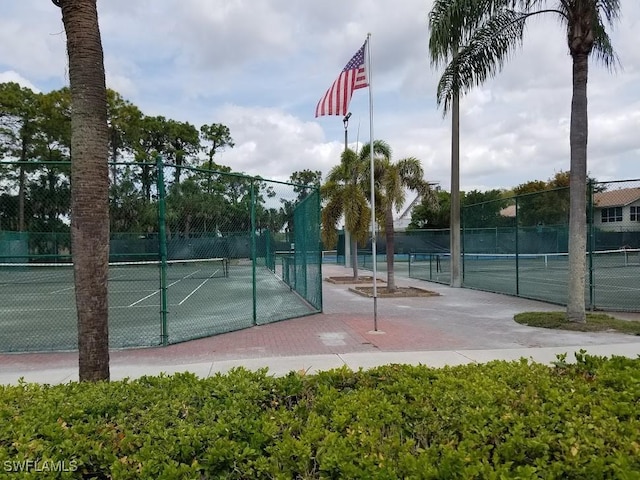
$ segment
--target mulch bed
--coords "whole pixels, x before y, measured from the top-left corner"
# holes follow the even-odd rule
[[[418,297],[424,297],[439,296],[439,293],[415,287],[397,287],[395,291],[391,292],[385,286],[377,287],[377,298],[395,298]],[[373,287],[366,286],[368,287],[355,287],[349,288],[349,290],[362,296],[373,297]]]
[[[353,276],[335,276],[331,277],[326,277],[324,281],[335,284],[352,284],[356,285],[363,284],[372,284],[373,280],[373,276],[361,276],[356,280],[354,280]],[[383,280],[378,278],[376,282],[386,282]]]

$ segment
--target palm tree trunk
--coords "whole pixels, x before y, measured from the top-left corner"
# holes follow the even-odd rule
[[[575,53],[573,57],[573,92],[571,108],[570,133],[570,206],[569,237],[569,267],[567,313],[567,320],[582,323],[586,322],[585,301],[586,255],[586,236],[587,232],[586,217],[587,142],[588,132],[587,99],[588,55],[583,53]]]
[[[385,219],[386,252],[387,278],[387,292],[393,292],[396,290],[394,266],[394,254],[395,250],[394,245],[394,234],[395,236],[393,221],[393,214],[392,205],[390,204],[386,206]]]
[[[97,15],[96,0],[61,0],[56,3],[62,7],[62,17],[66,33],[69,62],[69,75],[72,100],[71,137],[72,169],[71,175],[72,195],[72,226],[71,231],[78,327],[79,371],[79,381],[109,380],[108,317],[107,283],[108,275],[109,231],[108,186],[109,188],[107,105],[103,53]]]
[[[453,97],[452,104],[452,135],[451,180],[450,243],[450,248],[451,261],[450,263],[451,273],[450,287],[461,287],[462,283],[461,274],[461,261],[460,212],[460,149],[459,138],[460,134],[459,113],[459,96],[456,92]]]
[[[358,266],[357,245],[357,241],[353,235],[351,238],[351,261],[353,272],[353,279],[357,281],[359,277]]]

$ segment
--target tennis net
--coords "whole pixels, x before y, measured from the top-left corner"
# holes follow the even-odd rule
[[[73,283],[73,263],[5,263],[0,265],[0,284]],[[166,262],[166,270],[167,280],[205,279],[229,277],[229,260],[225,258],[208,258],[204,259],[170,260]],[[141,261],[137,262],[117,262],[109,263],[109,281],[155,281],[160,279],[162,262],[158,261]]]
[[[569,253],[561,253],[525,254],[473,254],[465,253],[463,257],[465,271],[480,271],[513,270],[516,266],[520,270],[568,270]],[[597,251],[585,254],[587,263],[592,262],[595,268],[620,268],[640,266],[640,249],[619,249],[615,250]]]
[[[563,252],[561,253],[521,254],[508,254],[466,253],[462,255],[465,272],[506,271],[511,271],[517,268],[522,271],[549,270],[568,270],[569,253]],[[586,253],[586,262],[592,261],[594,268],[615,268],[636,267],[640,266],[640,249],[619,249],[615,250],[605,250]],[[416,271],[421,268],[427,268],[433,272],[449,271],[450,253],[415,253],[410,256],[411,267]]]

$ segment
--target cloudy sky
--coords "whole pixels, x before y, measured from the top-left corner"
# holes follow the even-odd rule
[[[450,188],[450,122],[436,106],[435,93],[439,74],[429,64],[427,16],[432,4],[430,0],[330,0],[316,1],[292,0],[98,0],[98,7],[108,85],[150,115],[160,115],[194,124],[221,123],[228,125],[237,146],[219,155],[217,162],[246,173],[285,181],[293,171],[309,168],[326,174],[338,161],[344,140],[342,117],[313,117],[316,103],[371,32],[374,136],[391,144],[394,160],[413,155],[421,160],[428,179]],[[530,180],[546,180],[569,167],[569,121],[571,94],[571,59],[567,51],[565,34],[556,19],[548,15],[530,22],[524,44],[499,75],[463,98],[461,105],[461,185],[463,189],[509,188]],[[589,173],[599,180],[640,178],[640,51],[637,40],[640,29],[640,1],[621,0],[621,20],[610,33],[622,67],[614,74],[591,61],[589,77]],[[50,91],[68,84],[64,31],[59,10],[48,0],[0,1],[0,81],[15,81],[39,91]],[[356,90],[350,106],[349,143],[369,141],[368,90]]]

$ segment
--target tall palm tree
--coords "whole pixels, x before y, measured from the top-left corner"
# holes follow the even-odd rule
[[[331,169],[325,183],[321,188],[321,196],[326,203],[322,210],[322,232],[323,242],[327,245],[334,245],[337,240],[337,225],[340,219],[344,217],[345,229],[351,233],[351,243],[353,278],[358,280],[357,243],[364,243],[368,237],[371,215],[363,184],[368,163],[352,149],[346,149],[342,154],[340,163]]]
[[[431,200],[432,196],[429,183],[424,180],[424,172],[419,160],[414,157],[403,158],[394,163],[390,160],[392,155],[390,146],[385,141],[378,140],[374,142],[374,163],[376,207],[376,216],[384,226],[386,244],[387,288],[390,293],[396,290],[394,263],[394,240],[395,236],[393,211],[399,212],[404,204],[407,190],[411,190],[422,196],[427,200]],[[370,144],[364,144],[359,157],[365,159],[370,158]],[[366,185],[370,185],[370,181],[366,181]]]
[[[109,186],[107,104],[103,53],[97,15],[96,0],[52,0],[62,11],[62,18],[66,34],[72,107],[71,120],[71,144],[72,226],[71,231],[78,327],[79,371],[79,381],[109,380],[108,305],[107,292],[109,242],[109,214],[108,191]]]
[[[442,63],[449,62],[438,84],[437,101],[447,110],[459,93],[467,91],[498,72],[514,49],[522,43],[526,21],[535,15],[550,14],[566,28],[568,49],[573,63],[570,134],[570,206],[569,239],[569,278],[567,304],[567,320],[585,323],[586,233],[587,138],[588,133],[587,94],[588,60],[592,54],[608,68],[614,68],[618,62],[605,26],[612,26],[620,16],[620,0],[541,0],[435,0],[429,19],[431,56]]]

